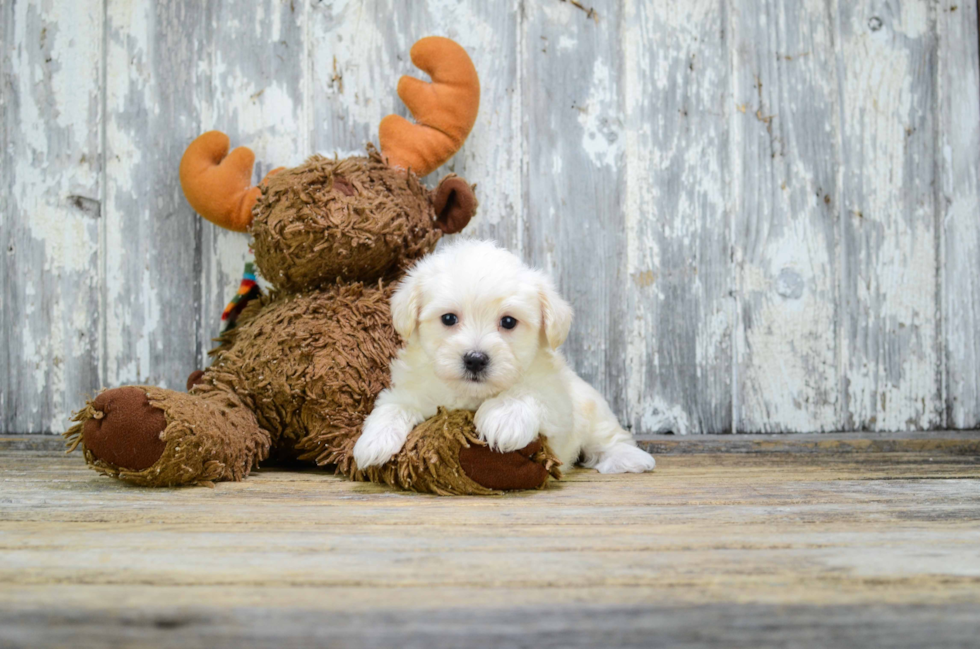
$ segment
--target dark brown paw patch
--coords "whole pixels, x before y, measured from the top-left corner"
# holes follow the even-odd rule
[[[472,445],[460,449],[459,458],[461,468],[473,481],[487,488],[498,490],[521,490],[538,488],[547,480],[549,473],[543,465],[530,459],[541,449],[540,441],[534,441],[526,447],[517,451],[505,453],[494,452],[486,446]]]
[[[186,389],[188,392],[196,385],[204,382],[204,376],[205,372],[199,369],[192,372],[188,377],[186,383]]]
[[[94,399],[92,405],[96,412],[95,416],[84,423],[82,435],[85,447],[99,459],[121,468],[137,471],[149,468],[160,458],[167,444],[159,437],[166,428],[167,422],[163,411],[151,405],[145,393],[137,387],[123,387],[104,391]]]

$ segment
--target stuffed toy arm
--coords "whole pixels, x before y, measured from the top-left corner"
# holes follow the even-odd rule
[[[351,463],[351,479],[376,482],[412,491],[442,495],[491,495],[506,491],[544,488],[550,478],[560,479],[559,462],[544,440],[540,438],[520,450],[504,453],[492,451],[478,436],[472,412],[459,410],[450,411],[441,408],[436,415],[417,426],[409,435],[402,449],[383,466],[359,470]]]

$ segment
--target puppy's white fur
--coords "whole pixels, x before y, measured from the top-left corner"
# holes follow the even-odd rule
[[[480,436],[494,449],[504,452],[521,449],[543,433],[560,460],[568,467],[581,457],[584,465],[605,473],[640,472],[654,469],[654,458],[637,447],[630,433],[621,428],[604,398],[570,369],[558,349],[568,334],[573,313],[569,305],[557,294],[549,277],[524,265],[517,257],[490,242],[461,240],[420,261],[404,279],[391,300],[394,327],[406,343],[391,364],[392,386],[380,393],[353,452],[359,468],[382,464],[400,450],[412,429],[442,408],[476,410],[475,423]],[[490,359],[483,373],[468,372],[463,359],[470,352],[481,352]],[[501,325],[505,315],[518,320],[511,330]],[[442,321],[445,314],[456,315],[457,322],[449,326]]]

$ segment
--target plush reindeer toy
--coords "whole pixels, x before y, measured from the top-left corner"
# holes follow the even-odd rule
[[[416,119],[415,124],[393,114],[380,122],[380,154],[369,145],[367,155],[340,160],[314,156],[298,167],[272,171],[258,187],[250,187],[254,154],[243,146],[228,153],[229,139],[218,131],[207,132],[190,144],[181,161],[180,176],[185,196],[198,213],[218,226],[252,233],[257,268],[275,290],[251,301],[240,314],[236,327],[222,335],[208,370],[190,375],[187,394],[151,386],[126,386],[102,391],[73,417],[75,424],[65,435],[72,450],[80,445],[88,465],[102,474],[144,486],[169,486],[244,479],[263,459],[297,459],[333,466],[351,479],[380,482],[412,490],[441,494],[488,494],[499,490],[538,488],[558,473],[554,458],[540,440],[517,452],[494,453],[478,439],[470,412],[442,412],[415,428],[400,453],[384,466],[359,471],[351,452],[377,394],[389,384],[389,363],[401,343],[390,322],[389,299],[398,280],[413,263],[432,250],[442,234],[461,231],[475,213],[477,202],[470,184],[451,174],[431,191],[419,181],[457,152],[476,121],[480,93],[477,72],[465,51],[452,40],[430,36],[417,42],[410,52],[413,63],[431,76],[431,83],[403,76],[397,91]]]

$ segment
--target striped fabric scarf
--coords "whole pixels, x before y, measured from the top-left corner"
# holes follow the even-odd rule
[[[246,262],[242,279],[236,294],[225,308],[221,316],[221,333],[232,330],[236,325],[239,315],[250,301],[260,296],[261,292],[256,280],[254,262]]]

